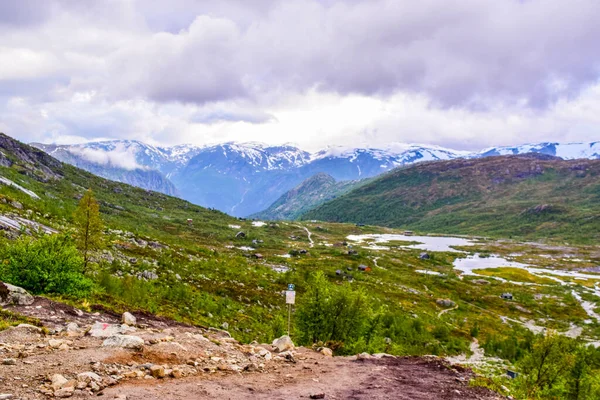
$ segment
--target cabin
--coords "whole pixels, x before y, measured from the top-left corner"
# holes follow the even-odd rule
[[[255,253],[253,256],[253,258],[258,259],[259,259],[259,260],[264,258],[264,256],[263,255],[259,253]]]
[[[518,373],[514,371],[506,369],[506,374],[509,378],[514,379],[518,376]]]
[[[510,293],[506,292],[501,295],[501,298],[505,300],[513,300],[513,295]]]
[[[415,233],[412,231],[408,231],[408,230],[404,232],[404,235],[407,236],[411,236]]]

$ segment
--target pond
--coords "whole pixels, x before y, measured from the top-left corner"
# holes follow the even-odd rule
[[[378,244],[393,241],[418,242],[417,244],[413,244],[401,245],[402,247],[429,251],[446,252],[461,252],[451,247],[456,246],[467,246],[474,245],[475,241],[470,239],[455,237],[419,236],[396,234],[365,234],[363,235],[351,235],[347,236],[348,240],[358,243],[362,243],[368,241],[372,241]],[[384,250],[382,245],[378,250]]]

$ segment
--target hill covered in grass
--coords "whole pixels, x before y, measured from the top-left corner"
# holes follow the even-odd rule
[[[297,186],[284,194],[266,210],[252,215],[249,217],[270,220],[292,220],[296,219],[306,212],[355,188],[367,182],[367,180],[337,181],[331,176],[325,173],[319,173],[307,179]]]
[[[599,242],[600,236],[600,160],[564,160],[549,156],[531,154],[515,156],[501,156],[467,160],[463,159],[425,163],[394,170],[338,198],[319,206],[303,215],[302,219],[316,219],[326,221],[362,223],[440,233],[486,235],[501,237],[546,238],[585,243]]]

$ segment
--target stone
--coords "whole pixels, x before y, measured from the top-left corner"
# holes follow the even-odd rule
[[[365,352],[364,352],[357,355],[357,360],[364,360],[372,358],[371,355]]]
[[[161,366],[155,365],[154,365],[150,367],[150,371],[151,375],[155,378],[164,378],[166,375],[165,368]]]
[[[16,365],[16,360],[12,358],[7,358],[2,360],[2,365]]]
[[[54,396],[58,398],[64,398],[71,397],[74,393],[75,388],[73,387],[65,387],[54,392]]]
[[[174,368],[171,372],[170,376],[171,375],[174,378],[181,378],[183,375],[181,370],[177,368]]]
[[[64,342],[63,340],[54,339],[50,339],[48,342],[48,344],[50,347],[58,349]]]
[[[59,374],[55,374],[50,378],[51,382],[51,386],[55,391],[60,389],[64,386],[69,382],[63,375]]]
[[[128,399],[127,395],[123,394],[119,394],[114,397],[114,400],[126,400]]]
[[[455,302],[449,299],[440,299],[436,300],[436,304],[437,304],[442,307],[447,308],[453,307],[457,304]]]
[[[146,270],[144,270],[137,276],[141,279],[151,280],[155,280],[158,279],[158,275],[154,272]]]
[[[324,399],[325,397],[325,393],[319,393],[317,394],[312,394],[308,397],[311,399]]]
[[[12,394],[0,394],[0,400],[9,400],[14,398],[14,395]]]
[[[131,326],[135,326],[137,322],[136,317],[130,313],[128,312],[126,312],[122,314],[122,323]]]
[[[77,375],[77,381],[80,382],[84,382],[88,383],[92,381],[98,382],[102,382],[102,377],[101,377],[97,374],[93,372],[82,372]]]
[[[116,335],[106,338],[102,344],[103,347],[118,347],[137,350],[142,349],[144,344],[144,340],[140,337],[128,335]]]
[[[430,255],[428,253],[424,252],[422,252],[421,254],[420,252],[419,258],[424,260],[429,259],[430,259]]]
[[[320,351],[318,352],[327,357],[333,357],[333,353],[331,349],[324,347],[320,349]]]
[[[133,332],[137,329],[126,325],[110,324],[106,323],[96,322],[90,329],[87,334],[93,337],[110,337],[116,335],[122,335],[128,333]]]
[[[72,322],[68,324],[67,324],[65,330],[68,336],[78,336],[80,333],[79,327],[77,323]]]
[[[290,350],[294,350],[295,347],[290,337],[286,335],[284,335],[279,338],[274,340],[272,344],[275,348],[277,352],[282,352]]]
[[[0,306],[9,305],[31,305],[34,301],[34,297],[30,294],[23,288],[6,283],[0,282]]]

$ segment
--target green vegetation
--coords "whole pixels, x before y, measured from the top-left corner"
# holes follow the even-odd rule
[[[63,294],[81,297],[90,293],[92,285],[91,280],[83,275],[83,261],[69,236],[65,235],[45,235],[36,240],[26,236],[22,236],[14,242],[3,242],[0,251],[0,280],[22,287],[35,294]]]
[[[525,270],[517,268],[509,267],[501,267],[497,268],[480,269],[476,271],[478,275],[492,276],[502,278],[514,282],[534,283],[539,284],[554,284],[555,282],[550,279],[546,278],[542,278],[532,274]]]
[[[485,235],[497,237],[534,239],[547,238],[557,241],[592,244],[600,241],[600,205],[598,194],[600,187],[600,160],[581,160],[567,161],[527,155],[527,156],[492,157],[475,160],[454,160],[441,162],[423,163],[397,169],[343,195],[304,214],[301,219],[361,223],[439,233]]]
[[[366,179],[355,181],[342,181],[338,182],[332,177],[324,173],[318,173],[304,181],[294,188],[284,194],[265,210],[254,214],[250,217],[268,220],[294,220],[298,218],[303,214],[319,205],[336,198],[351,190],[367,183],[371,179]]]
[[[74,222],[76,233],[76,243],[77,247],[82,253],[84,261],[84,269],[87,269],[91,253],[100,249],[103,243],[103,228],[101,218],[100,220],[99,206],[90,188],[84,194],[79,203],[74,215]]]

